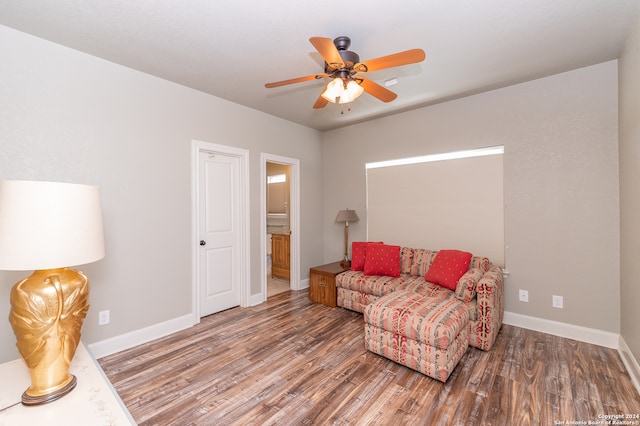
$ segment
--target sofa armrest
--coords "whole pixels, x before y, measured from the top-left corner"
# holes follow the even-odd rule
[[[502,268],[498,266],[492,266],[488,271],[484,273],[477,285],[477,309],[478,319],[475,326],[475,338],[476,342],[475,346],[484,350],[488,350],[492,346],[496,339],[503,321],[504,311],[504,278]]]

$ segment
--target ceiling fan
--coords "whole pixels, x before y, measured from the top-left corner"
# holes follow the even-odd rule
[[[285,85],[330,77],[332,81],[328,83],[325,89],[312,107],[316,109],[325,107],[329,102],[336,103],[347,103],[352,101],[365,91],[383,102],[391,102],[397,97],[395,93],[376,83],[356,74],[370,72],[424,61],[426,55],[422,49],[413,49],[366,61],[360,62],[359,55],[354,52],[348,50],[351,43],[350,37],[341,36],[333,40],[323,37],[312,37],[308,39],[325,60],[324,73],[264,84],[266,88],[280,87]]]

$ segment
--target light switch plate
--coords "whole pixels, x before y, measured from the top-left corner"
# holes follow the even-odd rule
[[[100,311],[98,321],[99,319],[99,325],[105,325],[109,323],[110,321],[110,311],[108,310],[104,310],[106,311]]]
[[[552,306],[555,308],[563,309],[563,296],[553,295],[552,298]]]

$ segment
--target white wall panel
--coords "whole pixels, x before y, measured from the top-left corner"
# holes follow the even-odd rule
[[[504,266],[504,214],[503,183],[503,155],[486,156],[454,159],[388,167],[367,169],[367,238],[372,241],[383,241],[389,244],[428,249],[454,249],[468,251],[475,255],[488,257],[496,264]]]

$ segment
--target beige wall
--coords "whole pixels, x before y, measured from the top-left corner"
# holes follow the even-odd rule
[[[640,77],[640,22],[638,22],[634,31],[628,39],[620,61],[619,74],[620,88],[620,174],[621,224],[620,228],[621,244],[621,334],[636,360],[640,360],[640,216]]]
[[[190,167],[191,141],[196,140],[244,148],[250,150],[251,246],[251,281],[252,295],[260,292],[260,210],[260,152],[300,159],[301,207],[301,275],[308,278],[308,270],[322,258],[322,191],[320,133],[316,131],[106,61],[0,26],[0,179],[54,180],[99,185],[102,191],[106,247],[106,259],[82,267],[91,280],[91,308],[83,329],[83,339],[92,343],[176,318],[191,313],[191,171]],[[8,293],[12,284],[29,273],[0,272],[0,362],[17,358],[14,336],[8,323]],[[97,327],[97,312],[105,309],[111,310],[111,324]]]
[[[340,225],[334,222],[337,210],[348,207],[355,209],[361,220],[350,227],[350,241],[364,239],[366,223],[364,166],[366,162],[497,145],[504,145],[505,235],[505,262],[512,275],[506,280],[505,309],[511,312],[616,333],[620,332],[619,233],[617,90],[617,62],[613,61],[381,119],[328,132],[323,135],[325,261],[340,259],[343,238]],[[552,308],[553,294],[564,296],[564,310]],[[518,289],[529,290],[529,303],[518,302]]]
[[[506,288],[506,310],[513,312],[614,332],[621,332],[638,359],[640,350],[638,266],[640,200],[638,196],[640,88],[638,82],[640,39],[637,28],[627,45],[620,65],[620,167],[618,172],[617,62],[610,62],[321,134],[317,132],[0,26],[0,178],[57,180],[93,184],[102,187],[108,257],[84,268],[92,280],[91,312],[82,333],[89,344],[189,313],[191,296],[190,185],[189,147],[193,139],[250,149],[251,203],[260,202],[260,152],[301,159],[301,272],[304,280],[311,265],[342,258],[343,226],[334,222],[338,209],[355,208],[362,221],[350,225],[350,240],[363,239],[366,222],[364,176],[364,162],[500,144],[505,145],[506,263],[511,272]],[[17,357],[8,321],[8,288],[25,273],[0,272],[0,362]],[[260,290],[260,234],[251,232],[251,262],[252,294]],[[97,327],[97,311],[111,309],[111,325]],[[565,310],[551,309],[551,294],[565,296]],[[530,304],[517,302],[517,288],[529,289]],[[251,212],[251,231],[260,230],[259,208]]]

